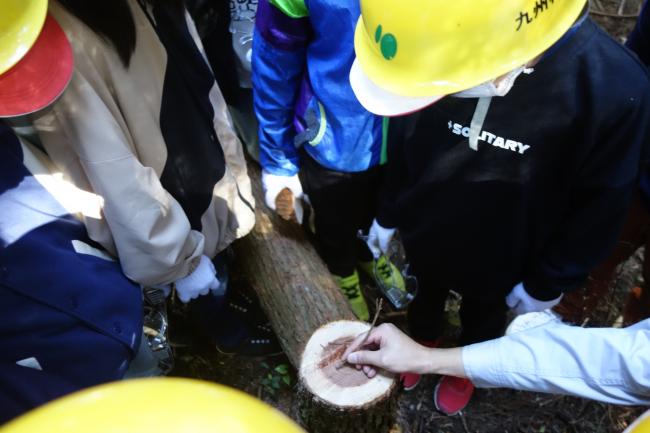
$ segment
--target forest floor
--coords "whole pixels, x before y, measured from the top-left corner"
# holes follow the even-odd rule
[[[518,432],[555,433],[574,433],[581,432],[600,433],[621,432],[645,409],[641,408],[620,407],[569,397],[548,395],[500,389],[477,390],[471,403],[460,415],[448,417],[436,412],[431,395],[438,377],[428,377],[412,392],[402,392],[399,396],[398,422],[393,432],[414,433],[434,432],[459,433],[511,433]],[[193,333],[180,310],[172,309],[172,337],[177,363],[171,375],[204,379],[237,388],[263,400],[291,416],[297,403],[294,388],[296,380],[295,373],[284,355],[265,358],[244,358],[220,353]],[[592,17],[620,42],[624,42],[635,23],[634,15],[638,14],[642,0],[592,0]],[[593,324],[615,324],[620,321],[620,309],[630,288],[640,283],[640,263],[642,251],[623,265],[609,298],[591,319]],[[457,300],[450,298],[448,312],[449,332],[452,337],[458,330]],[[400,324],[404,320],[400,315],[390,314],[390,320]],[[369,298],[373,298],[373,288],[365,287]]]

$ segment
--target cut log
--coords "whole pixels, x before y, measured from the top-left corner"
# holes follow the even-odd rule
[[[368,332],[370,328],[369,324],[356,321],[337,321],[324,326],[315,332],[305,347],[298,376],[303,388],[303,395],[300,401],[301,417],[310,433],[348,432],[363,433],[388,432],[394,422],[396,381],[394,375],[380,371],[374,378],[370,379],[361,371],[350,365],[339,363],[341,356],[347,347],[355,338]]]
[[[334,279],[299,225],[282,219],[265,206],[260,181],[261,176],[259,167],[253,163],[249,163],[248,168],[253,187],[253,192],[256,202],[256,224],[250,234],[234,243],[238,274],[254,289],[287,356],[294,367],[299,368],[301,356],[306,343],[317,329],[326,324],[338,320],[354,320],[355,318],[347,300],[343,295]]]
[[[250,234],[234,243],[238,273],[255,291],[266,314],[287,356],[296,369],[301,369],[301,357],[307,344],[316,330],[332,322],[346,323],[345,332],[341,332],[332,342],[339,338],[353,338],[369,326],[360,322],[354,322],[355,317],[346,298],[298,224],[283,220],[265,206],[260,181],[261,177],[259,167],[249,163],[248,168],[253,185],[253,192],[256,202],[256,225]],[[306,405],[302,407],[302,421],[311,433],[331,432],[342,433],[372,432],[377,433],[388,431],[388,420],[393,417],[392,398],[379,396],[364,400],[363,395],[371,395],[376,386],[390,382],[394,385],[395,380],[385,375],[367,382],[364,375],[353,368],[346,366],[335,373],[334,380],[342,374],[359,381],[361,385],[343,387],[342,394],[356,396],[357,387],[362,393],[356,400],[361,404],[340,406],[331,393],[321,396],[322,388],[335,389],[328,386],[326,378],[322,378],[321,386],[300,384]],[[345,421],[346,425],[339,425],[338,418]],[[339,326],[326,327],[322,329],[333,329]],[[311,396],[316,389],[320,392]],[[323,355],[321,351],[315,356]]]

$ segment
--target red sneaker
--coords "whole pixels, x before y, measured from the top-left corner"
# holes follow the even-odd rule
[[[407,372],[400,375],[400,380],[402,387],[404,391],[410,391],[414,389],[419,383],[421,378],[421,374]],[[439,346],[441,342],[440,338],[432,341],[428,340],[417,340],[418,343],[424,346],[431,348],[435,348]]]
[[[414,389],[419,383],[421,379],[421,375],[416,373],[402,373],[400,376],[400,380],[404,391],[410,391]]]
[[[470,400],[474,390],[474,386],[470,380],[451,376],[443,376],[438,383],[434,391],[434,402],[437,409],[443,413],[450,416],[458,413],[466,407]]]

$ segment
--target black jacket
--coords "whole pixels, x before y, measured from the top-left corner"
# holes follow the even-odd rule
[[[588,19],[567,41],[542,58],[531,75],[520,75],[509,95],[494,98],[485,121],[477,152],[469,148],[467,135],[477,100],[448,97],[419,113],[392,120],[390,130],[388,179],[384,203],[377,220],[385,227],[399,227],[414,269],[433,268],[441,285],[477,298],[503,295],[522,280],[528,292],[538,299],[554,299],[561,292],[577,288],[596,264],[605,257],[614,243],[637,179],[640,157],[649,139],[650,89],[647,71],[628,51],[613,40]]]

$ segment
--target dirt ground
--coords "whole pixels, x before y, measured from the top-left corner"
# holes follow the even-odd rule
[[[525,432],[548,433],[591,432],[595,433],[622,432],[644,409],[611,406],[582,399],[505,390],[477,390],[474,398],[462,415],[447,417],[435,411],[431,393],[438,377],[427,377],[414,392],[399,394],[398,424],[393,431],[408,433],[438,432],[457,433],[504,433]],[[261,399],[290,415],[295,405],[295,372],[283,355],[263,359],[247,358],[221,354],[193,334],[181,312],[176,309],[171,318],[173,333],[171,337],[176,352],[176,366],[171,375],[204,379],[235,387]],[[636,21],[626,16],[638,14],[642,0],[592,0],[593,18],[619,41],[624,42]],[[615,324],[619,318],[620,308],[629,289],[640,282],[640,252],[623,266],[610,298],[592,319],[595,324]],[[449,320],[450,334],[454,335],[456,320],[454,302],[450,302]],[[392,316],[391,320],[399,322],[403,318]],[[372,295],[373,289],[367,288],[368,294]],[[596,12],[602,12],[611,16],[600,15]]]
[[[590,0],[591,16],[607,31],[620,42],[624,43],[633,28],[643,0]]]

